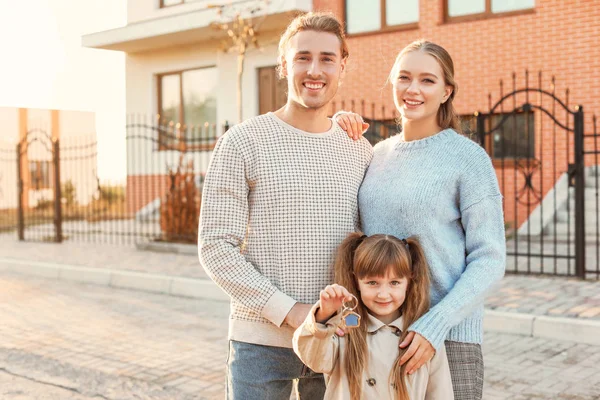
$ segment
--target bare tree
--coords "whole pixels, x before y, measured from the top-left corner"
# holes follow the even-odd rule
[[[264,19],[266,14],[259,16],[260,12],[270,4],[271,0],[256,0],[248,2],[232,2],[222,5],[209,5],[209,8],[217,8],[220,21],[216,21],[211,24],[213,28],[227,32],[228,38],[223,45],[223,51],[228,52],[237,51],[237,101],[238,123],[242,121],[242,80],[244,69],[245,58],[250,45],[260,49],[257,38],[257,32],[260,25]]]

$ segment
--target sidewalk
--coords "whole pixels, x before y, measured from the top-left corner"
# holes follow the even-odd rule
[[[0,269],[26,274],[71,281],[84,282],[172,295],[227,301],[225,294],[213,284],[200,265],[192,245],[187,249],[190,254],[144,251],[131,247],[103,244],[66,242],[61,244],[26,242],[20,242],[12,235],[0,235]],[[516,275],[507,275],[486,299],[485,329],[489,331],[520,334],[529,336],[572,341],[600,346],[600,281],[584,281],[561,277],[547,277]]]

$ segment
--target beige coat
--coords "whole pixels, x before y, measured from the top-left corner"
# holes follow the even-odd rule
[[[315,315],[320,303],[316,303],[304,323],[294,332],[293,345],[295,352],[306,365],[314,371],[324,373],[327,386],[324,400],[343,400],[350,399],[349,387],[343,365],[346,348],[346,340],[337,336],[335,331],[341,319],[339,315],[332,317],[325,325],[315,322]],[[402,317],[387,325],[369,315],[367,340],[369,359],[366,369],[363,373],[362,400],[377,400],[394,399],[393,393],[389,380],[390,373],[398,354],[399,336],[401,335]],[[441,346],[432,359],[406,380],[411,400],[453,400],[454,397],[445,346]]]

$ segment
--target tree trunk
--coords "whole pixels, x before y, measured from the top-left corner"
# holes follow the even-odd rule
[[[242,43],[239,48],[238,59],[237,96],[238,121],[238,123],[242,123],[242,82],[244,67],[245,55],[247,47],[245,43]]]

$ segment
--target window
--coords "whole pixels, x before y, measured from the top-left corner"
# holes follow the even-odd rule
[[[346,0],[346,30],[348,34],[354,34],[384,30],[389,30],[401,26],[405,26],[417,23],[419,18],[419,0]]]
[[[158,138],[162,145],[172,146],[179,138],[183,138],[186,146],[196,147],[208,144],[216,137],[217,108],[216,107],[218,82],[218,72],[216,67],[210,67],[160,75],[158,79],[159,114],[161,117],[163,129],[159,131],[162,137]],[[180,129],[175,128],[180,124]]]
[[[30,183],[30,188],[33,190],[47,189],[50,188],[50,161],[29,161]]]
[[[495,130],[490,134],[486,135],[485,142],[485,148],[494,160],[509,159],[535,158],[535,140],[534,117],[533,112],[521,112],[513,113],[495,114],[485,119],[485,131]],[[477,133],[477,118],[472,115],[461,116],[461,123],[463,134],[470,137],[474,140],[479,140]]]
[[[448,20],[459,20],[483,17],[488,17],[497,14],[507,13],[526,10],[533,9],[535,4],[535,0],[447,0],[446,16]]]
[[[160,8],[162,8],[177,5],[194,1],[195,0],[160,0]]]

